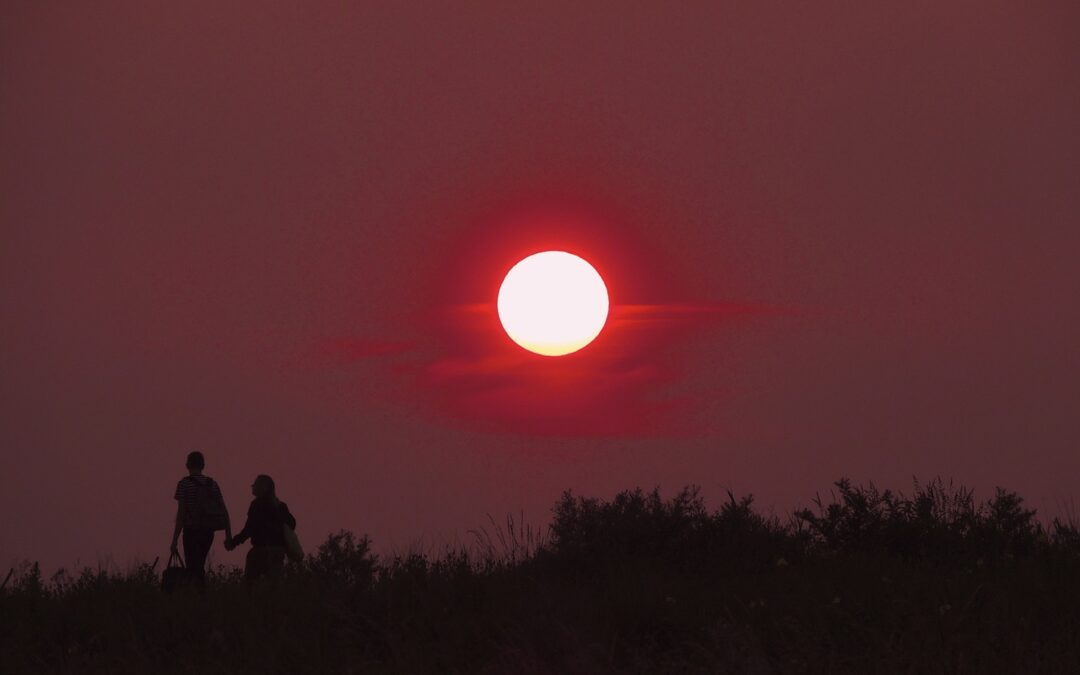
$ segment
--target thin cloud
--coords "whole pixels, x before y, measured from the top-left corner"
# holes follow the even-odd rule
[[[493,304],[449,305],[437,316],[438,329],[428,331],[428,338],[414,343],[343,338],[325,342],[316,352],[341,365],[360,361],[394,363],[377,376],[403,379],[414,397],[426,403],[434,417],[465,427],[541,436],[579,436],[634,437],[693,433],[694,400],[669,393],[684,375],[677,358],[673,357],[683,332],[705,324],[785,312],[778,307],[734,303],[613,304],[607,325],[598,340],[579,352],[559,358],[534,355],[511,343],[501,328]]]

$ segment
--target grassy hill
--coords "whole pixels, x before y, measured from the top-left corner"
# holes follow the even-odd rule
[[[417,555],[381,560],[371,554],[368,539],[341,531],[279,579],[247,585],[237,570],[215,569],[208,590],[162,594],[158,576],[146,565],[122,575],[93,569],[43,580],[34,564],[22,567],[0,594],[0,672],[13,673],[1080,673],[1080,536],[1074,523],[1040,524],[1017,495],[1001,490],[989,501],[977,502],[971,492],[935,481],[906,495],[838,481],[830,498],[781,522],[755,513],[751,499],[733,497],[711,511],[692,488],[664,500],[657,492],[627,491],[608,501],[565,495],[555,505],[552,526],[540,539],[511,521],[476,531],[476,546],[435,557]]]

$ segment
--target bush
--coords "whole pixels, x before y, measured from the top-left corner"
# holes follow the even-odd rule
[[[593,498],[576,498],[568,491],[555,506],[550,543],[544,552],[558,559],[572,562],[579,570],[602,569],[613,559],[653,560],[660,564],[681,569],[732,568],[765,569],[782,557],[798,557],[803,535],[787,531],[774,519],[767,519],[754,511],[750,494],[738,500],[730,491],[727,500],[716,512],[708,512],[697,486],[688,486],[665,502],[656,489],[648,493],[638,489],[619,493],[609,502]]]
[[[922,487],[916,479],[912,497],[888,490],[880,491],[873,485],[855,487],[847,478],[835,482],[837,493],[828,505],[818,496],[815,500],[816,512],[806,508],[796,512],[796,517],[808,526],[812,543],[825,550],[835,552],[875,552],[907,559],[920,559],[943,563],[1030,555],[1046,532],[1035,519],[1035,511],[1023,508],[1023,500],[1016,494],[999,488],[993,498],[981,504],[976,503],[972,491],[937,479]]]
[[[361,591],[369,588],[373,581],[377,564],[377,557],[371,553],[371,542],[367,536],[356,537],[352,532],[342,530],[329,536],[324,543],[320,545],[315,553],[308,556],[304,562],[301,570],[322,583],[334,587],[340,591]]]

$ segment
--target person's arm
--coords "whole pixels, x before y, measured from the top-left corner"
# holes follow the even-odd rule
[[[177,510],[173,532],[170,547],[170,553],[178,554],[178,539],[183,528],[183,524],[185,515],[185,505],[183,500],[178,500],[177,505]]]
[[[231,521],[229,515],[228,510],[219,486],[215,481],[214,485],[223,510],[225,515],[225,538],[227,542],[232,539]]]
[[[247,540],[250,536],[252,531],[253,521],[254,502],[249,507],[247,515],[247,519],[244,527],[232,540],[233,545],[237,545]]]

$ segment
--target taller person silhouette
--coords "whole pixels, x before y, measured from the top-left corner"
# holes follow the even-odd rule
[[[204,587],[206,580],[205,569],[206,559],[213,542],[214,534],[217,530],[225,530],[226,541],[232,538],[231,524],[221,491],[215,480],[203,474],[205,459],[201,452],[195,451],[187,456],[186,465],[189,475],[180,480],[176,487],[174,498],[178,503],[170,550],[172,554],[178,554],[178,538],[183,534],[184,557],[191,581],[198,587]]]

